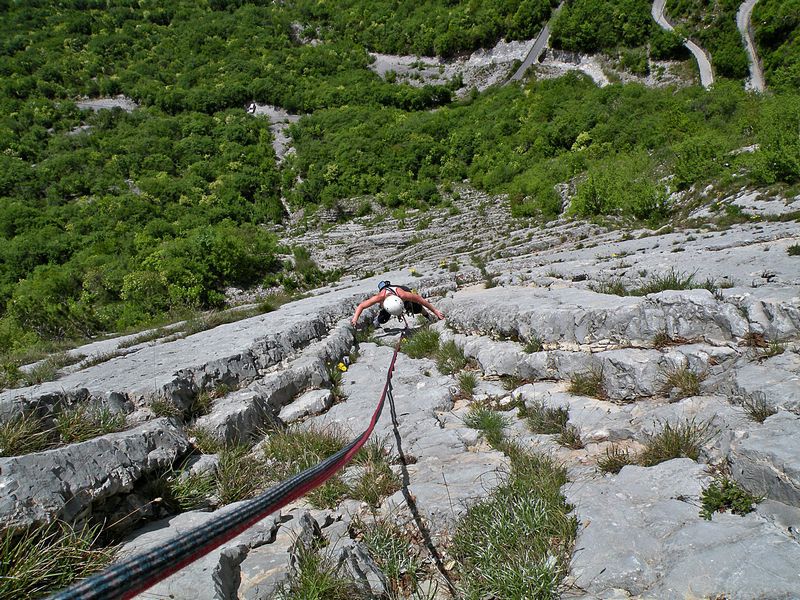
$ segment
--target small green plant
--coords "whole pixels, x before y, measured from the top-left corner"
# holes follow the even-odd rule
[[[325,554],[316,546],[310,548],[300,544],[297,550],[297,568],[291,571],[289,579],[277,589],[273,597],[277,600],[296,600],[300,599],[313,600],[358,600],[363,598],[354,582],[339,575],[336,562],[332,557]]]
[[[689,397],[699,395],[701,382],[705,379],[705,374],[700,374],[693,372],[686,364],[679,367],[669,367],[664,372],[664,385],[661,393],[669,394],[671,398],[678,400]]]
[[[602,369],[594,367],[588,371],[576,373],[571,376],[568,391],[573,394],[594,397],[600,399],[608,398],[604,388],[603,373]]]
[[[611,295],[625,296],[629,294],[627,287],[623,284],[622,280],[618,278],[589,284],[589,289],[597,293]]]
[[[547,407],[542,400],[537,400],[530,405],[525,407],[521,410],[520,415],[524,418],[530,430],[535,433],[546,434],[558,434],[567,426],[568,416],[568,410],[564,407]]]
[[[458,261],[454,259],[450,262],[448,266],[448,270],[451,272],[458,272],[460,269],[460,265]]]
[[[106,434],[122,430],[125,426],[125,414],[114,412],[106,407],[96,407],[82,404],[63,411],[55,418],[55,428],[62,443],[69,444],[88,440]]]
[[[528,340],[525,344],[523,349],[526,353],[530,354],[540,352],[543,350],[543,341],[538,336],[534,334]]]
[[[15,532],[10,528],[5,530],[0,539],[0,598],[35,598],[57,591],[103,568],[112,562],[116,551],[114,547],[102,547],[98,544],[99,528],[86,526],[76,529],[65,522],[58,522],[42,527],[32,527],[20,532]]]
[[[794,244],[789,246],[788,245],[787,252],[790,257],[791,256],[800,256],[800,244]]]
[[[180,417],[184,412],[170,400],[162,397],[154,397],[149,404],[150,409],[156,417],[171,417],[175,418]]]
[[[216,392],[212,393],[204,390],[195,395],[188,407],[186,416],[187,420],[195,419],[200,416],[206,415],[210,413],[213,405],[213,398],[224,396],[227,387],[219,388],[223,390],[218,396]]]
[[[669,290],[686,290],[703,288],[715,293],[718,288],[712,280],[707,280],[702,283],[695,281],[695,273],[683,273],[672,268],[668,272],[653,276],[650,281],[638,288],[630,292],[631,295],[642,296]]]
[[[372,557],[389,580],[392,590],[393,598],[417,597],[418,587],[421,580],[425,573],[425,558],[411,542],[411,536],[403,531],[401,527],[389,521],[376,521],[368,525],[356,521],[355,528],[360,531],[363,541]]]
[[[147,331],[141,333],[124,340],[121,340],[117,345],[118,348],[123,349],[159,339],[166,336],[171,332],[166,328],[158,328]]]
[[[745,400],[742,404],[745,411],[750,418],[756,422],[763,423],[765,419],[772,415],[777,413],[777,409],[767,404],[765,399],[760,397]]]
[[[504,389],[508,391],[512,391],[515,390],[523,385],[528,382],[528,381],[518,375],[505,375],[500,377],[501,383]]]
[[[468,398],[472,397],[477,386],[477,380],[474,374],[469,371],[463,371],[458,376],[458,380],[459,390],[462,395]]]
[[[576,522],[559,489],[566,481],[566,470],[548,457],[531,453],[517,446],[505,444],[503,449],[511,458],[511,469],[506,481],[487,498],[471,506],[457,525],[451,552],[457,563],[457,571],[460,576],[461,598],[558,598],[561,581],[567,572],[576,530]]]
[[[33,413],[19,415],[0,424],[0,456],[18,456],[41,451],[47,449],[52,443],[52,432],[45,428],[43,421]]]
[[[208,503],[209,497],[215,493],[217,488],[216,478],[214,474],[210,473],[188,473],[180,475],[176,474],[168,479],[170,495],[174,500],[181,512],[184,511],[194,510],[205,507]]]
[[[259,457],[251,454],[249,446],[243,445],[233,445],[223,449],[219,454],[219,461],[216,473],[216,484],[218,494],[221,504],[225,505],[251,497],[264,486],[264,461]]]
[[[707,520],[711,520],[714,513],[729,510],[734,514],[743,516],[755,510],[753,505],[761,501],[761,498],[752,495],[742,488],[736,481],[724,477],[711,483],[708,488],[704,489],[701,495],[702,508],[699,515]]]
[[[598,467],[602,472],[611,473],[618,473],[624,466],[636,464],[636,458],[632,455],[628,449],[624,449],[613,444],[610,448],[606,448],[604,456],[598,459],[597,463]]]
[[[511,424],[511,420],[507,416],[495,411],[484,405],[480,404],[473,404],[467,413],[464,418],[464,425],[471,428],[479,430],[483,433],[490,445],[495,448],[500,447],[504,437],[503,430]]]
[[[785,351],[787,346],[786,343],[778,340],[771,340],[765,348],[761,351],[759,358],[763,360],[777,356],[781,354]]]
[[[557,438],[557,442],[563,446],[572,449],[579,449],[584,448],[584,444],[581,438],[579,429],[573,425],[567,425],[561,429]]]
[[[467,360],[462,350],[458,347],[454,341],[450,340],[440,346],[436,353],[435,357],[438,370],[443,374],[452,374],[461,370],[466,366]]]
[[[197,426],[192,426],[187,428],[187,434],[190,440],[199,451],[204,454],[217,454],[224,448],[224,444],[219,441],[213,434],[203,427]]]
[[[439,335],[438,331],[428,328],[417,329],[412,335],[403,339],[405,340],[401,345],[401,350],[411,358],[424,358],[433,356],[439,348]]]
[[[373,439],[354,457],[353,463],[363,468],[357,481],[349,488],[348,495],[354,499],[363,501],[372,506],[378,506],[382,500],[401,488],[400,481],[391,468],[388,454],[385,449],[384,444],[381,440]]]
[[[667,422],[662,424],[660,431],[649,437],[639,458],[639,463],[645,466],[653,466],[671,459],[684,457],[697,460],[703,444],[711,438],[713,433],[709,422],[696,422],[694,418],[674,425]]]

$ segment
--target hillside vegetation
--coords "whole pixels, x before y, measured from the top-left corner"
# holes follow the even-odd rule
[[[765,72],[768,85],[789,92],[797,92],[800,88],[800,0],[761,0],[754,6],[753,19],[756,41]]]
[[[224,306],[226,286],[317,284],[326,278],[298,249],[280,247],[269,228],[285,218],[282,196],[291,208],[336,207],[357,196],[370,196],[386,207],[428,207],[447,200],[451,183],[468,177],[479,189],[508,193],[515,216],[550,220],[560,214],[563,200],[554,185],[571,184],[571,214],[590,217],[609,216],[655,224],[667,220],[676,208],[667,202],[669,192],[712,182],[722,188],[738,185],[796,185],[800,179],[800,102],[795,84],[797,27],[787,3],[764,2],[757,31],[761,43],[775,47],[763,60],[780,92],[763,98],[744,94],[740,81],[720,84],[713,89],[649,89],[639,85],[613,85],[600,90],[580,75],[454,97],[461,81],[419,86],[389,83],[369,70],[369,51],[454,54],[492,45],[498,40],[531,38],[549,16],[555,1],[524,0],[501,2],[327,2],[247,3],[239,1],[179,2],[75,0],[0,4],[0,236],[0,349],[6,360],[47,340],[63,340],[149,324],[191,310]],[[642,59],[684,56],[678,37],[663,33],[649,18],[649,2],[568,2],[553,27],[553,42],[569,50],[619,52],[629,69],[642,71]],[[297,154],[277,166],[268,121],[245,114],[244,107],[251,99],[308,115],[291,129]],[[79,110],[74,102],[82,96],[106,97],[122,93],[141,105],[134,112]],[[756,152],[737,152],[758,143]]]

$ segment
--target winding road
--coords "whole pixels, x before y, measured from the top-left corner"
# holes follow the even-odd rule
[[[750,72],[750,78],[746,83],[746,88],[759,92],[764,92],[766,86],[763,73],[754,42],[751,21],[752,12],[757,0],[746,0],[741,4],[737,14],[737,26],[742,36],[748,57]]]
[[[700,75],[701,84],[704,88],[708,88],[713,84],[714,78],[710,60],[703,49],[695,43],[688,39],[684,39],[684,44],[694,56],[697,62]],[[664,29],[670,31],[674,31],[673,27],[667,20],[664,14],[666,0],[654,0],[651,13],[655,21]]]
[[[520,66],[507,82],[508,83],[521,80],[527,70],[533,63],[538,61],[547,45],[550,35],[549,23],[556,17],[564,4],[563,0],[556,9],[552,13],[549,21],[545,25],[537,37],[530,51]]]

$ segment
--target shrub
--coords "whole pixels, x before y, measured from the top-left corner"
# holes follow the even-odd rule
[[[645,448],[639,458],[639,462],[644,466],[652,466],[675,458],[686,457],[694,460],[698,459],[701,447],[713,435],[709,422],[696,422],[693,418],[674,425],[667,422],[662,424],[661,430],[653,435],[646,441]]]
[[[754,510],[753,506],[762,500],[752,495],[742,488],[736,481],[724,477],[711,483],[708,488],[704,489],[701,495],[702,508],[699,514],[707,520],[711,520],[714,513],[729,510],[734,514],[743,516]]]

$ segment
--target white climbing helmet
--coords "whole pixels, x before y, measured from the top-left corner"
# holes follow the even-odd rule
[[[385,310],[392,315],[398,317],[402,315],[404,310],[404,303],[398,296],[394,295],[388,295],[383,301],[382,305]]]

